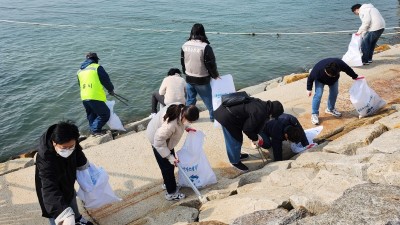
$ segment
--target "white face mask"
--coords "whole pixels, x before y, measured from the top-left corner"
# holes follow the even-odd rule
[[[56,152],[62,157],[67,158],[72,154],[75,149],[75,145],[74,147],[67,149],[60,149],[56,148]]]

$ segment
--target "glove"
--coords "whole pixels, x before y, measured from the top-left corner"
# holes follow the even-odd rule
[[[312,94],[312,91],[307,90],[307,95],[309,98]]]
[[[315,147],[313,146],[317,146],[317,144],[315,143],[313,143],[308,145],[304,148],[306,149],[309,149]]]
[[[75,218],[74,214],[71,215],[67,217],[67,218],[62,221],[62,225],[75,225]]]
[[[175,166],[176,166],[176,164],[180,161],[173,155],[171,154],[166,157],[171,164]]]
[[[354,80],[360,80],[366,78],[363,76],[359,76]]]
[[[112,96],[114,96],[115,95],[114,91],[109,91],[108,93]]]
[[[188,127],[184,130],[186,130],[186,132],[192,132],[190,131],[195,132],[196,132],[196,129]]]
[[[263,144],[264,143],[262,138],[259,134],[258,136],[258,140],[254,141],[251,142],[257,147],[255,148],[261,147]]]
[[[361,34],[359,33],[355,33],[356,36],[359,36]]]

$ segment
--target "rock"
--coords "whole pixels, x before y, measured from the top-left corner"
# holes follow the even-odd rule
[[[228,225],[228,224],[218,221],[212,220],[212,221],[196,222],[188,224],[186,225]],[[184,225],[186,224],[181,224]],[[177,223],[176,225],[178,225]]]
[[[389,131],[384,133],[380,136],[372,141],[372,143],[368,146],[357,149],[356,152],[357,154],[376,153],[384,153],[391,154],[400,151],[400,147],[399,143],[400,137],[400,129],[398,128],[398,129],[389,130]]]
[[[251,95],[257,94],[271,89],[277,87],[282,80],[282,77],[278,77],[278,78],[273,79],[262,83],[260,84],[248,87],[238,90],[239,91],[244,91]]]
[[[147,126],[151,119],[149,118],[144,118],[142,120],[127,124],[123,127],[125,128],[127,132],[131,132],[133,131],[138,132],[146,129]]]
[[[370,124],[353,130],[337,139],[331,142],[326,146],[323,149],[324,152],[329,152],[348,155],[354,155],[356,152],[356,148],[363,147],[371,143],[374,139],[378,137],[388,129],[380,124]]]
[[[390,45],[386,44],[383,44],[379,46],[374,49],[374,54],[376,54],[390,49],[391,48]]]
[[[400,128],[400,112],[396,112],[377,121],[374,123],[378,123],[383,125],[387,127],[389,130],[397,128]]]
[[[0,163],[0,176],[16,171],[20,169],[21,169],[34,165],[34,159],[32,158],[20,158],[18,159],[10,160],[3,163]]]
[[[177,207],[173,207],[168,210],[158,213],[154,214],[156,215],[152,217],[146,217],[145,220],[146,222],[140,224],[145,225],[151,225],[170,224],[174,224],[181,223],[185,224],[193,222],[197,219],[199,213],[197,209],[181,206],[175,206]]]
[[[391,109],[395,110],[400,111],[400,104],[392,104]]]
[[[84,141],[80,142],[80,146],[81,145],[83,149],[86,149],[91,147],[94,146],[114,140],[113,139],[111,132],[108,131],[105,135],[95,137],[91,135],[86,139]]]
[[[262,210],[258,211],[248,214],[242,216],[235,219],[233,223],[230,224],[232,225],[250,225],[248,224],[254,225],[258,225],[279,224],[279,221],[289,213],[286,209],[278,208],[279,209],[267,210]]]
[[[271,173],[276,170],[283,170],[288,169],[292,160],[286,160],[288,161],[283,161],[273,162],[268,164],[261,169],[256,171],[254,171],[241,175],[240,179],[238,183],[238,187],[244,186],[244,185],[253,183],[260,182],[262,177],[265,176],[269,175]]]
[[[302,73],[298,74],[289,74],[291,75],[284,76],[283,81],[282,83],[287,84],[294,82],[301,79],[307,78],[309,75],[309,73]]]
[[[342,197],[336,200],[326,212],[320,215],[305,218],[297,222],[298,225],[321,224],[369,224],[373,225],[380,224],[400,224],[400,187],[387,185],[373,184],[367,183],[369,184],[363,184],[357,185],[345,191]]]
[[[400,153],[399,152],[392,154],[374,154],[372,158],[368,161],[372,164],[367,170],[367,175],[370,182],[375,183],[394,185],[400,186]]]

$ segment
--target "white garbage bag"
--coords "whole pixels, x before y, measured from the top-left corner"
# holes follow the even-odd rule
[[[100,167],[96,167],[92,162],[87,169],[81,171],[77,170],[77,181],[80,187],[76,195],[84,202],[84,206],[89,209],[98,208],[110,203],[121,201],[114,193],[108,181],[109,179],[108,175],[104,169]]]
[[[236,92],[234,84],[232,75],[229,74],[227,75],[220,76],[221,79],[211,79],[210,86],[211,84],[212,94],[212,99],[213,109],[216,110],[221,104],[221,97],[222,95],[231,93]],[[219,128],[221,128],[221,125],[217,122],[219,121],[214,120],[214,127]]]
[[[303,147],[301,143],[291,143],[291,150],[295,153],[300,153],[309,148],[314,147],[317,145],[317,144],[313,142],[313,139],[320,134],[323,128],[323,126],[320,126],[316,127],[305,130],[304,131],[306,135],[309,145],[304,147]]]
[[[195,132],[190,132],[188,133],[184,144],[180,151],[177,152],[181,167],[191,180],[194,185],[198,188],[203,187],[207,185],[217,183],[216,175],[215,175],[203,150],[204,137],[205,137],[204,133],[198,130]],[[179,185],[186,187],[190,187],[190,185],[180,170],[178,172]]]
[[[348,47],[348,50],[342,59],[345,63],[352,67],[362,66],[363,65],[362,61],[361,46],[361,35],[352,34],[352,38],[350,43]]]
[[[111,130],[115,130],[126,131],[120,119],[116,114],[113,109],[114,105],[115,105],[115,101],[107,101],[106,103],[108,107],[110,110],[110,117],[108,122],[107,123],[107,124]]]
[[[359,113],[359,118],[368,116],[372,115],[376,112],[381,108],[386,105],[386,103],[374,90],[369,87],[365,78],[364,79],[356,80],[353,84],[349,91],[350,93],[350,100],[358,113]]]

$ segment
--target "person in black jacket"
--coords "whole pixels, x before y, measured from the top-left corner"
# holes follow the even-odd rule
[[[222,126],[228,157],[231,164],[236,168],[243,172],[248,171],[248,167],[241,162],[241,159],[245,158],[244,154],[241,154],[241,148],[243,141],[243,136],[242,132],[246,134],[253,142],[256,146],[262,145],[263,140],[258,134],[260,133],[266,121],[268,121],[271,116],[275,118],[281,115],[284,112],[282,104],[278,101],[263,101],[254,97],[250,102],[227,107],[221,105],[218,109],[214,111],[215,118]]]
[[[78,210],[74,185],[76,178],[76,171],[85,169],[90,165],[82,150],[82,147],[78,144],[79,132],[78,127],[70,121],[62,122],[50,126],[46,132],[41,137],[39,143],[39,147],[36,159],[35,182],[36,191],[41,209],[43,217],[49,218],[51,224],[55,225],[89,224],[93,224],[82,217]]]
[[[313,83],[315,84],[315,94],[312,101],[312,109],[311,122],[315,125],[319,125],[319,109],[322,96],[324,88],[324,84],[329,86],[329,93],[326,111],[324,112],[332,115],[336,117],[340,117],[341,113],[336,110],[335,105],[338,94],[338,88],[339,84],[338,81],[340,76],[340,72],[344,72],[355,80],[359,76],[354,72],[352,68],[348,66],[345,62],[340,59],[336,58],[327,58],[318,62],[313,68],[307,80],[307,93],[309,97],[311,96]]]
[[[282,142],[286,140],[291,141],[289,142],[297,143],[301,142],[302,146],[305,147],[309,144],[305,133],[302,127],[297,118],[289,114],[284,113],[274,120],[270,120],[266,123],[264,128],[260,134],[263,140],[263,144],[264,145],[260,146],[266,149],[272,147],[273,151],[274,159],[276,161],[282,161]]]

